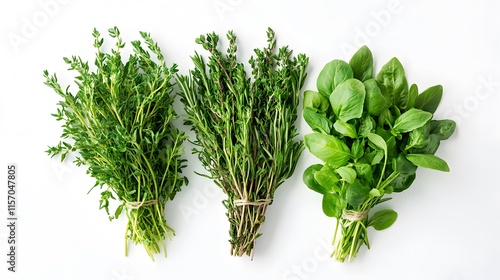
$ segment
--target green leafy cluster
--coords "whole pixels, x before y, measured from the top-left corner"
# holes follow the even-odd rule
[[[186,137],[172,123],[177,117],[172,105],[174,99],[172,79],[177,70],[176,64],[168,68],[160,49],[147,32],[139,33],[148,48],[144,49],[140,41],[132,41],[133,53],[124,64],[121,53],[125,45],[120,36],[120,31],[116,27],[109,29],[109,35],[117,41],[115,47],[109,54],[102,51],[103,40],[97,30],[93,30],[94,46],[97,51],[93,69],[79,57],[63,58],[71,71],[76,71],[75,82],[79,90],[74,94],[69,91],[69,85],[65,90],[61,87],[55,74],[51,75],[45,69],[46,84],[62,97],[54,117],[63,122],[61,140],[58,145],[50,147],[47,152],[52,156],[60,154],[63,161],[69,152],[78,152],[75,162],[78,166],[88,166],[87,173],[97,180],[93,188],[98,186],[102,189],[100,204],[100,209],[105,209],[111,219],[116,218],[125,210],[128,220],[126,237],[137,244],[142,244],[150,256],[161,251],[160,244],[165,251],[164,236],[170,237],[175,232],[167,225],[163,216],[166,202],[174,197],[183,184],[187,184],[187,179],[180,176],[185,160],[180,157],[183,153],[182,143]],[[109,213],[110,199],[117,199],[120,203],[113,215]]]
[[[207,63],[197,52],[192,58],[195,67],[188,76],[178,76],[181,99],[188,117],[186,124],[191,125],[196,135],[194,152],[217,186],[221,188],[228,197],[224,202],[230,224],[231,255],[253,255],[255,241],[260,235],[260,229],[263,223],[267,207],[272,201],[276,189],[293,173],[298,159],[303,149],[303,141],[296,140],[297,130],[294,125],[299,99],[299,92],[305,82],[308,59],[303,53],[294,58],[288,47],[282,47],[276,51],[275,32],[271,29],[267,29],[268,47],[261,49],[254,49],[255,57],[251,57],[249,61],[252,72],[251,78],[245,70],[245,64],[238,62],[236,37],[230,30],[227,34],[229,45],[226,53],[222,53],[218,48],[219,38],[215,33],[200,36],[195,41],[210,53]]]
[[[363,243],[369,247],[367,227],[372,226],[378,230],[386,229],[397,219],[397,213],[392,210],[382,210],[369,217],[363,217],[359,220],[346,217],[349,211],[363,214],[379,203],[387,200],[384,195],[406,190],[415,181],[417,166],[444,171],[449,171],[448,163],[435,155],[441,141],[449,138],[455,130],[455,122],[451,120],[431,120],[441,100],[443,89],[440,85],[431,87],[420,93],[416,84],[408,85],[403,66],[397,58],[392,58],[375,76],[372,52],[365,45],[356,52],[348,63],[341,60],[334,60],[326,64],[317,78],[317,91],[308,90],[304,92],[303,117],[314,132],[304,136],[306,148],[325,164],[314,164],[305,170],[303,180],[309,188],[323,195],[322,209],[326,215],[337,219],[337,227],[334,239],[335,250],[333,254],[337,260],[343,262],[347,257],[352,260]],[[338,237],[339,225],[341,231]]]

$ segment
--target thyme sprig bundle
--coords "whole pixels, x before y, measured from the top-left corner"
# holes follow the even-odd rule
[[[167,225],[164,217],[165,203],[174,197],[183,184],[187,184],[187,179],[180,176],[185,160],[181,158],[183,151],[182,144],[186,137],[172,123],[177,117],[172,105],[174,97],[172,79],[178,68],[175,64],[167,66],[160,49],[148,33],[142,32],[140,34],[148,49],[143,48],[140,41],[132,41],[133,51],[125,64],[120,53],[125,46],[117,27],[109,29],[109,35],[116,40],[115,48],[109,53],[103,52],[102,47],[104,41],[97,30],[93,30],[94,46],[97,51],[95,61],[95,70],[91,70],[88,63],[83,61],[80,57],[64,58],[70,69],[78,73],[74,80],[79,90],[74,94],[69,91],[69,87],[63,90],[55,74],[51,75],[45,69],[46,84],[62,97],[55,117],[63,123],[62,141],[56,146],[49,147],[47,152],[51,156],[60,155],[63,161],[69,152],[78,152],[75,162],[78,166],[88,166],[87,173],[97,180],[93,188],[98,186],[102,189],[99,209],[105,209],[111,220],[117,218],[124,209],[128,219],[126,237],[136,244],[142,244],[151,258],[163,248],[166,256],[164,238],[173,236],[174,230]],[[110,199],[116,199],[121,203],[113,214],[109,214]],[[128,243],[126,239],[125,254],[128,254]]]
[[[299,92],[305,82],[308,59],[304,53],[292,58],[292,51],[287,47],[282,47],[276,52],[275,32],[271,29],[267,29],[268,47],[261,49],[254,49],[255,57],[251,57],[249,61],[252,69],[252,78],[247,74],[243,63],[238,63],[236,37],[231,30],[227,34],[229,46],[225,55],[218,48],[219,36],[214,33],[203,35],[196,39],[197,43],[210,53],[208,63],[197,52],[192,58],[195,67],[188,76],[178,76],[181,99],[188,117],[186,124],[191,125],[196,135],[194,150],[205,169],[210,173],[209,177],[223,190],[228,197],[223,203],[226,208],[230,226],[231,255],[241,256],[245,254],[252,256],[256,240],[261,234],[260,229],[265,219],[265,215],[268,205],[272,203],[275,191],[294,171],[298,159],[303,149],[303,141],[296,140],[297,132],[294,123],[297,117],[297,108],[299,100]]]

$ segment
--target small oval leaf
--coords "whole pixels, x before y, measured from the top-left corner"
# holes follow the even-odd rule
[[[393,210],[388,209],[384,210],[381,210],[377,212],[369,219],[368,226],[372,226],[376,230],[380,231],[385,229],[391,226],[397,219],[397,214],[398,213]]]

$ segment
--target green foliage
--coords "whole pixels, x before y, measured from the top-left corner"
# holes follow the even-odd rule
[[[417,85],[413,84],[409,87],[402,64],[397,58],[393,58],[374,76],[373,58],[371,51],[364,45],[354,54],[349,63],[339,60],[334,60],[326,64],[317,78],[317,87],[319,92],[305,90],[303,116],[314,132],[303,136],[306,146],[310,152],[325,163],[311,166],[304,173],[304,182],[311,189],[323,195],[322,208],[327,216],[336,218],[340,234],[334,237],[335,250],[333,254],[338,261],[353,260],[362,244],[368,245],[367,227],[372,226],[377,230],[382,230],[393,224],[398,214],[392,210],[381,210],[370,217],[367,213],[376,205],[387,200],[385,195],[406,190],[415,181],[417,166],[443,171],[449,171],[448,163],[434,155],[441,141],[450,138],[456,127],[455,122],[451,120],[432,120],[433,114],[436,110],[442,97],[442,85],[433,86],[419,94]]]
[[[75,94],[69,91],[69,86],[64,90],[59,83],[56,74],[49,75],[48,70],[44,71],[45,83],[62,97],[57,110],[56,119],[63,122],[62,140],[58,145],[50,147],[47,152],[51,156],[60,155],[63,161],[68,152],[78,152],[75,164],[87,166],[87,173],[96,179],[95,186],[105,190],[101,192],[100,208],[108,213],[110,220],[117,218],[125,210],[128,220],[126,237],[136,244],[142,244],[150,256],[161,251],[160,245],[165,249],[164,240],[166,236],[171,237],[175,232],[167,225],[163,215],[166,201],[173,199],[175,195],[188,180],[180,175],[186,161],[180,157],[183,153],[182,143],[186,137],[172,123],[177,117],[172,105],[174,100],[172,77],[177,71],[176,65],[167,66],[160,49],[148,33],[141,32],[142,41],[132,41],[133,52],[124,63],[121,52],[125,45],[120,36],[120,31],[116,27],[109,29],[109,35],[117,41],[110,54],[103,51],[102,47],[104,40],[95,28],[93,32],[96,53],[94,70],[79,57],[63,58],[71,71],[76,71],[75,82],[78,88]],[[114,213],[110,214],[109,205],[110,199],[116,199],[121,203]],[[65,140],[71,140],[71,144]]]
[[[252,71],[251,78],[247,74],[244,63],[238,62],[236,37],[231,31],[226,34],[230,44],[225,54],[219,50],[219,36],[214,33],[201,36],[195,41],[211,54],[207,60],[197,53],[192,58],[195,67],[188,76],[177,76],[181,92],[181,99],[188,117],[186,124],[191,125],[196,137],[194,150],[205,169],[210,173],[209,177],[223,190],[228,197],[224,202],[230,225],[231,254],[240,256],[244,254],[251,255],[257,238],[261,235],[260,231],[268,204],[273,199],[275,191],[293,172],[303,148],[303,142],[295,139],[298,131],[294,125],[299,98],[299,92],[305,82],[308,59],[303,53],[292,58],[292,51],[287,47],[276,48],[275,32],[268,28],[268,46],[262,49],[255,49],[255,57],[251,57],[249,61]],[[306,100],[309,109],[303,114],[315,131],[329,133],[332,125],[330,121],[324,118],[324,112],[329,108],[328,99],[315,92],[308,92]],[[321,192],[325,191],[320,184],[314,181],[314,173],[321,167],[315,166],[303,175],[309,188]]]

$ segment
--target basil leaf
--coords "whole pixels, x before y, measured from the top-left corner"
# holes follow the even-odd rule
[[[364,80],[365,92],[366,90],[365,108],[367,108],[369,113],[372,115],[378,116],[385,109],[389,107],[389,103],[386,98],[382,93],[375,79],[370,79],[365,81]]]
[[[387,154],[387,145],[385,141],[380,135],[372,133],[368,133],[368,135],[367,135],[370,142],[374,144],[375,146],[383,151],[386,156]]]
[[[303,181],[309,189],[310,189],[316,192],[323,194],[327,193],[327,189],[317,182],[314,177],[315,173],[316,173],[322,169],[323,165],[321,164],[310,165],[304,172],[303,175]]]
[[[452,120],[435,120],[431,121],[431,131],[430,133],[437,136],[439,140],[445,140],[449,138],[454,132],[456,128],[456,123]]]
[[[339,133],[345,136],[355,139],[358,137],[356,131],[356,127],[352,124],[341,121],[343,120],[338,119],[333,125],[334,129]]]
[[[361,81],[364,81],[372,78],[374,69],[373,68],[373,58],[372,54],[370,50],[367,46],[362,46],[353,56],[349,62],[349,64],[353,71],[353,77]]]
[[[407,150],[411,148],[421,148],[426,147],[429,141],[430,127],[430,123],[425,124],[425,125],[410,132],[409,137],[409,141],[406,147],[405,146],[405,150]]]
[[[310,152],[318,158],[329,164],[333,167],[339,167],[345,165],[348,161],[350,157],[350,151],[348,147],[344,142],[333,136],[317,133],[312,133],[304,136],[305,147],[306,146]]]
[[[338,186],[339,178],[336,174],[334,170],[329,167],[326,163],[320,170],[314,173],[314,177],[315,181],[321,185],[324,189],[326,191],[322,194],[329,193],[338,192],[341,190]]]
[[[391,226],[397,219],[398,213],[393,210],[388,209],[384,210],[381,210],[377,212],[371,217],[370,218],[368,222],[368,227],[370,226],[374,227],[374,229],[378,231],[383,230]]]
[[[428,112],[413,108],[404,113],[395,120],[394,125],[391,130],[392,132],[397,134],[411,131],[424,125],[432,118],[432,114]]]
[[[427,144],[423,147],[419,148],[414,148],[410,149],[411,153],[414,154],[434,154],[438,149],[440,145],[440,141],[437,135],[433,134],[430,134],[426,140],[427,140]]]
[[[402,174],[397,177],[390,184],[390,186],[392,186],[394,192],[401,192],[409,188],[415,179],[416,177],[416,173],[412,173],[414,174]],[[387,194],[388,193],[389,193],[387,186],[385,189]]]
[[[403,109],[406,108],[408,101],[408,85],[403,66],[398,59],[394,57],[388,63],[383,66],[379,72],[376,77],[376,81],[384,85],[387,91],[387,95],[391,98],[393,104]]]
[[[340,197],[338,193],[328,193],[323,196],[322,203],[322,209],[326,216],[331,217],[339,218],[342,214],[342,210],[347,206],[347,203]]]
[[[428,112],[433,113],[435,112],[441,100],[443,92],[443,88],[441,85],[437,85],[426,89],[423,93],[419,94],[415,102],[415,108],[417,108]]]
[[[387,126],[387,125],[392,126],[394,122],[394,117],[391,111],[387,108],[387,109],[382,110],[378,118],[378,126],[383,128]]]
[[[375,150],[377,151],[373,151],[367,154],[366,154],[368,161],[372,165],[376,165],[380,163],[384,156],[384,151],[380,150]]]
[[[415,174],[417,168],[418,167],[407,159],[404,153],[400,153],[397,157],[393,159],[392,166],[393,170],[400,173],[400,174],[407,175]]]
[[[412,84],[409,89],[408,98],[408,102],[406,108],[407,109],[413,108],[415,104],[416,100],[418,96],[418,87],[416,84]]]
[[[315,91],[309,90],[305,90],[304,93],[303,108],[307,108],[310,107],[315,108],[319,111],[323,112],[327,111],[330,106],[329,99],[327,98],[321,94]]]
[[[356,173],[362,178],[366,180],[367,182],[371,182],[373,179],[373,170],[371,165],[370,164],[362,163],[357,163],[359,164],[355,164]]]
[[[349,79],[353,79],[353,72],[350,66],[345,61],[339,60],[333,60],[325,65],[319,74],[317,81],[317,88],[320,94],[328,98],[336,87],[341,83]]]
[[[310,126],[313,131],[326,134],[330,134],[333,125],[331,121],[327,118],[325,113],[318,113],[316,109],[311,107],[307,107],[305,108],[304,108],[302,113],[305,121]]]
[[[355,170],[351,168],[346,166],[343,166],[338,168],[337,167],[336,172],[339,174],[342,179],[343,180],[350,184],[354,183],[356,180],[357,174]]]
[[[450,171],[448,164],[442,159],[434,155],[430,154],[409,154],[405,157],[414,164],[421,167],[433,169],[441,171],[448,172]]]
[[[358,180],[348,186],[346,193],[346,199],[348,204],[354,207],[360,206],[361,205],[369,198],[370,188],[370,187],[363,184]]]
[[[374,120],[371,116],[368,115],[368,116],[362,118],[360,123],[359,128],[358,134],[364,137],[366,137],[368,133],[370,133],[376,126],[376,124]]]
[[[353,155],[354,160],[357,160],[364,156],[364,146],[365,144],[364,139],[358,139],[354,141],[353,141],[351,149],[352,157]]]
[[[342,83],[337,86],[330,96],[330,102],[332,106],[333,111],[338,118],[345,122],[355,118],[361,118],[363,111],[363,106],[365,98],[365,89],[363,83],[358,80],[354,79],[350,79]]]

